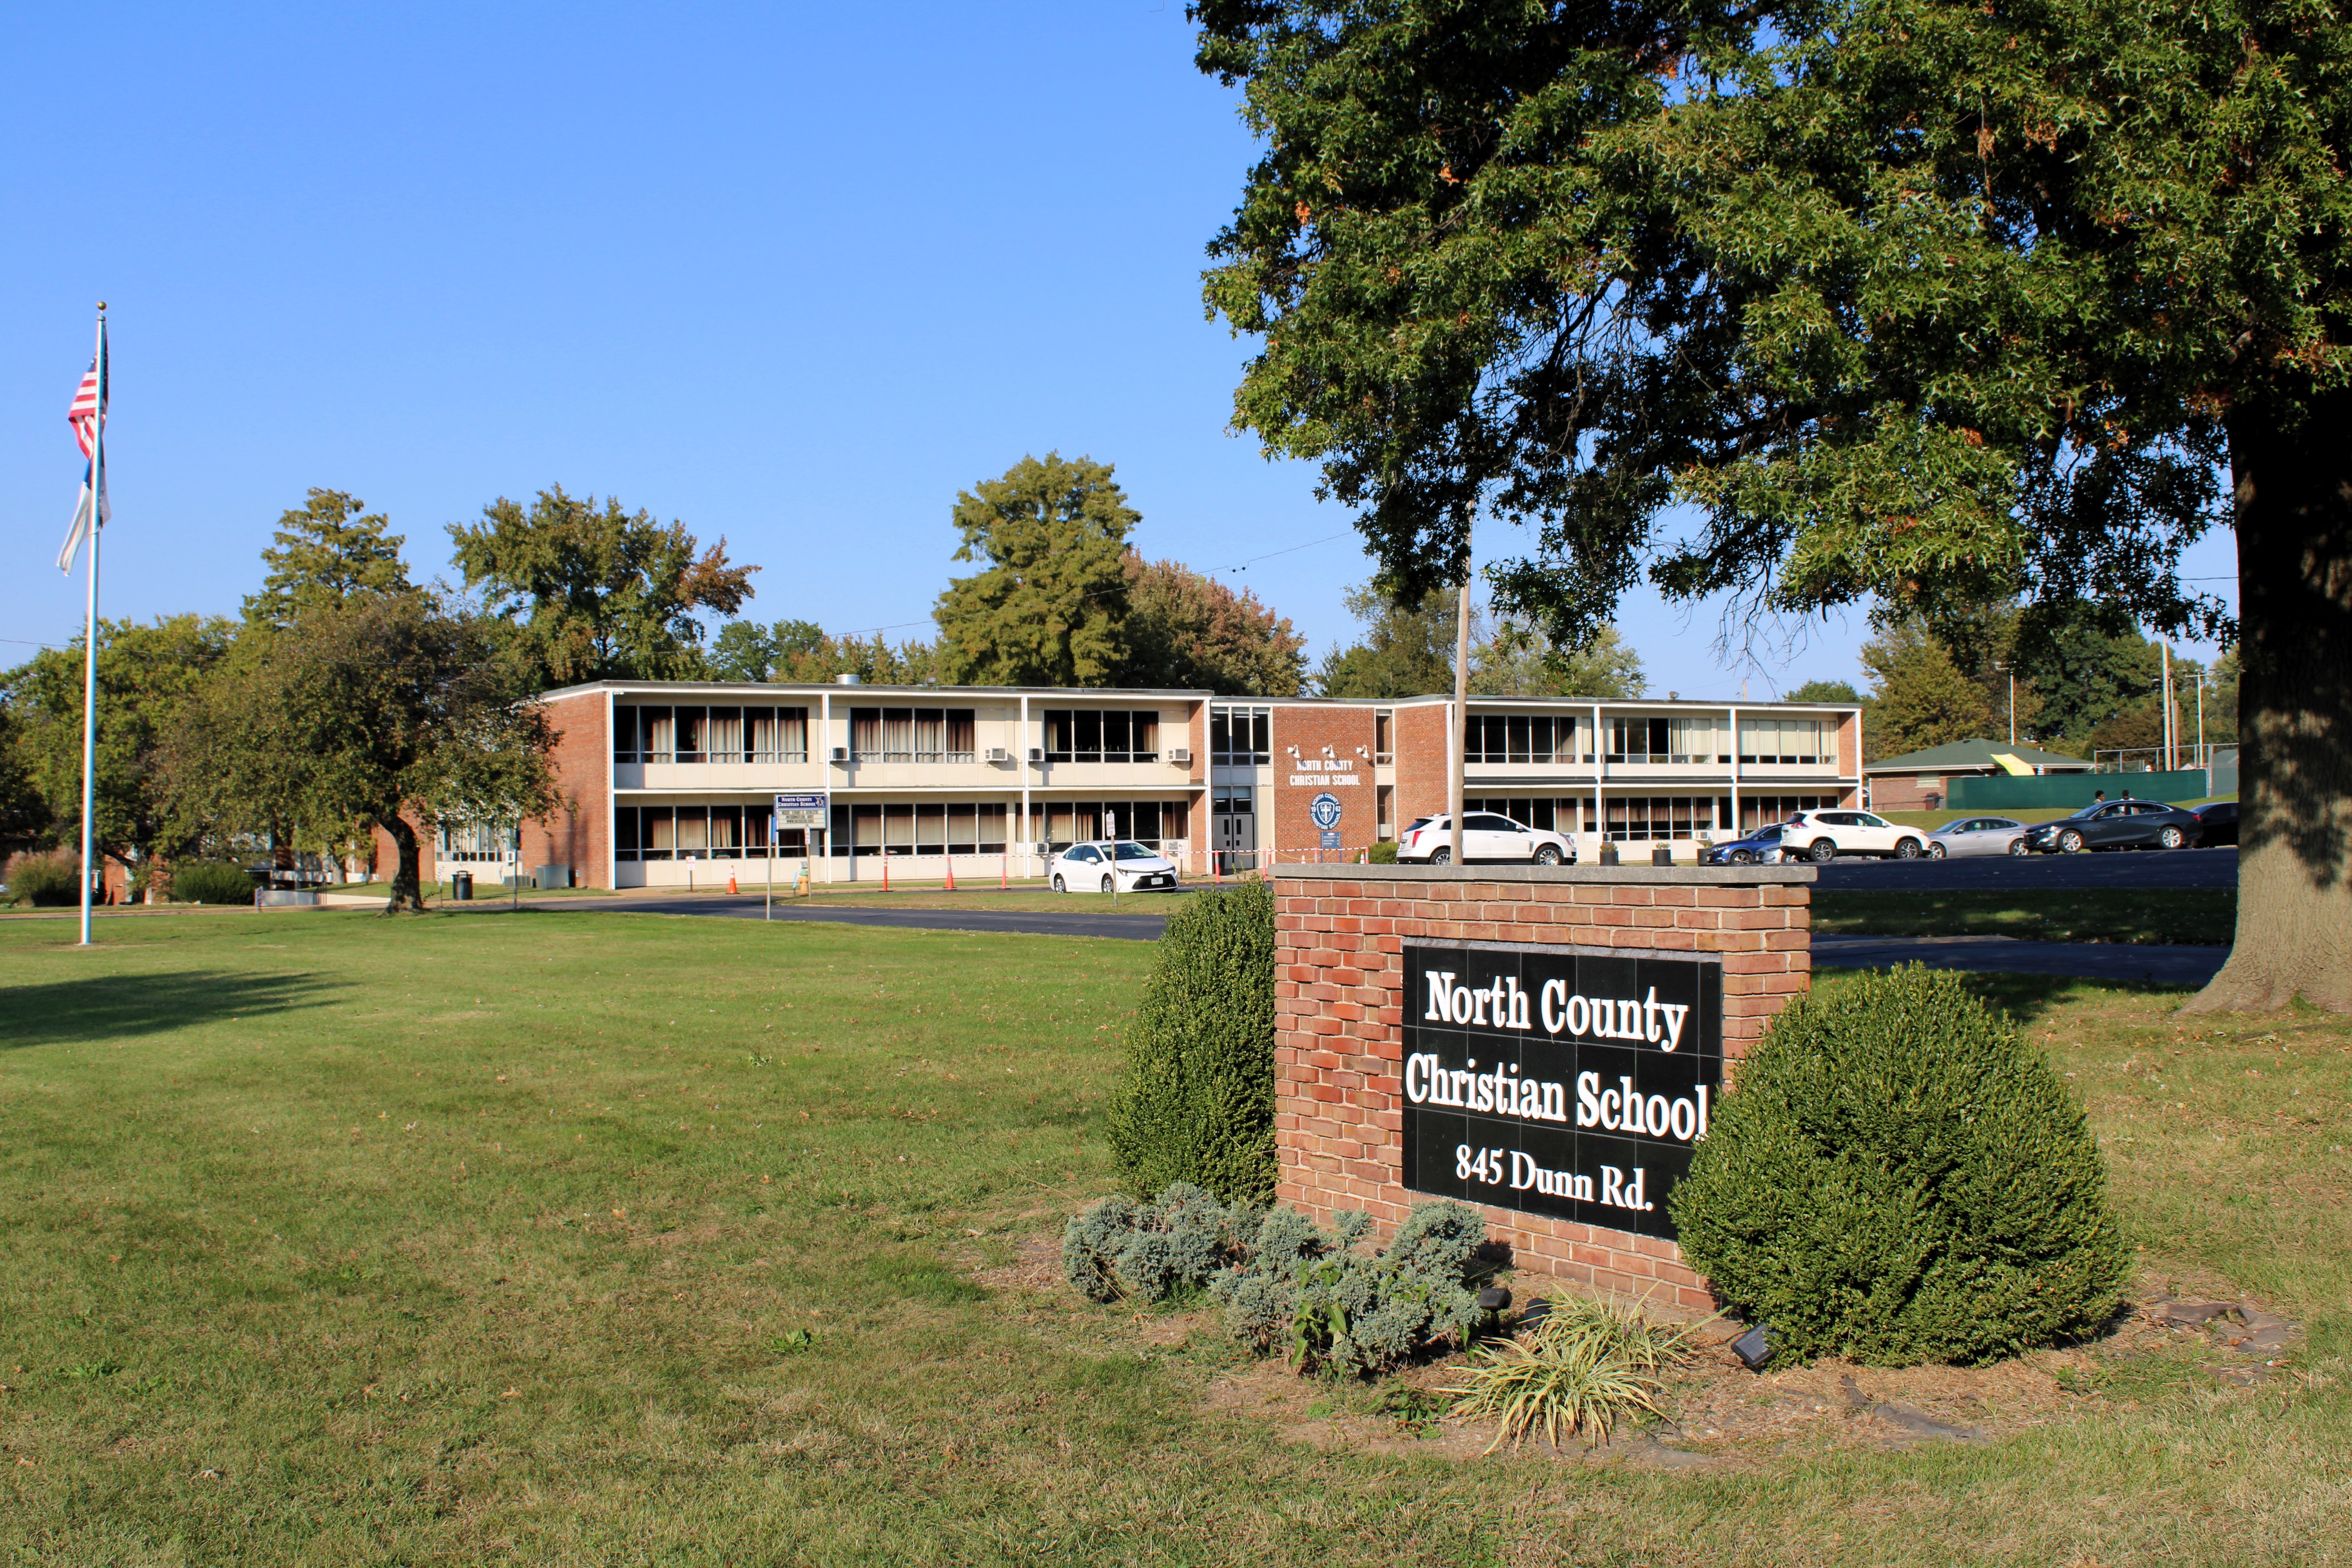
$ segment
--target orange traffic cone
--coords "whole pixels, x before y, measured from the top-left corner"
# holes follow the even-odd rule
[[[1000,890],[1009,889],[1009,854],[1000,854]]]
[[[888,857],[887,852],[881,857],[882,864],[882,890],[887,893],[889,889]]]
[[[738,890],[736,877],[731,872],[728,880],[728,894],[732,895],[737,894]]]
[[[946,890],[951,891],[956,890],[956,885],[951,857],[947,863],[947,868],[945,886]]]

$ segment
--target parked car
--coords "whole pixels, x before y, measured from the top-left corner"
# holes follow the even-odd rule
[[[1740,865],[1774,863],[1782,857],[1784,825],[1775,824],[1756,829],[1740,838],[1703,847],[1698,858],[1701,865]]]
[[[2201,825],[2200,843],[2206,847],[2239,845],[2238,802],[2229,801],[2212,803],[2193,811]]]
[[[1519,861],[1546,865],[1576,864],[1578,852],[1572,841],[1559,833],[1533,828],[1496,813],[1469,812],[1464,821],[1464,853],[1465,861]],[[1447,865],[1452,858],[1450,814],[1439,813],[1412,825],[1401,839],[1397,857],[1400,863]]]
[[[2012,819],[1996,816],[1958,819],[1929,834],[1927,851],[1932,858],[1940,858],[2006,854],[2021,857],[2029,853],[2025,838],[2026,825]]]
[[[1174,889],[1180,881],[1176,866],[1141,844],[1131,841],[1095,841],[1071,845],[1048,862],[1050,887],[1058,893],[1078,890],[1113,892],[1115,878],[1117,890]]]
[[[2065,817],[2034,826],[2026,837],[2030,849],[2046,854],[2126,848],[2180,848],[2200,843],[2203,826],[2193,812],[2156,802],[2127,799],[2090,805]]]
[[[1924,836],[1917,830],[1895,825],[1868,812],[1850,809],[1825,809],[1793,813],[1784,825],[1784,858],[1827,862],[1841,855],[1862,855],[1906,859],[1918,858],[1926,852]]]

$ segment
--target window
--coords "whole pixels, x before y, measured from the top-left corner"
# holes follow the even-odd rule
[[[929,708],[854,708],[850,710],[852,755],[856,762],[911,763],[968,763],[972,762],[975,710]]]
[[[1271,763],[1270,707],[1211,707],[1210,733],[1211,761],[1218,766],[1263,766]]]
[[[1043,714],[1048,762],[1117,763],[1158,761],[1158,710],[1045,710]]]
[[[674,710],[667,707],[634,706],[615,708],[614,715],[614,762],[669,762],[674,760]]]
[[[1827,738],[1828,726],[1819,719],[1744,718],[1739,721],[1739,760],[1742,763],[1818,766],[1834,759],[1832,744]]]
[[[1672,757],[1671,721],[1662,717],[1610,720],[1610,741],[1609,762],[1641,763],[1664,763]]]
[[[1589,821],[1589,802],[1582,797],[1490,797],[1465,799],[1465,825],[1471,825],[1468,813],[1486,812],[1499,815],[1538,830],[1569,833],[1593,830]]]
[[[1212,810],[1213,816],[1247,816],[1254,814],[1253,793],[1252,786],[1239,786],[1219,785],[1213,792]]]
[[[1374,763],[1378,765],[1388,765],[1393,763],[1395,721],[1393,710],[1381,710],[1375,711]]]
[[[708,725],[708,710],[700,707],[680,707],[674,710],[677,743],[675,760],[680,763],[699,763],[705,761],[705,741]]]
[[[805,763],[807,759],[807,710],[803,707],[783,708],[753,708],[745,710],[750,745],[748,761],[769,763]]]
[[[1465,814],[1465,827],[1470,830],[1514,833],[1525,831],[1521,824],[1510,818],[1490,813]]]
[[[1743,794],[1739,805],[1739,816],[1743,830],[1780,822],[1799,812],[1837,806],[1839,796],[1830,795],[1755,795]]]
[[[1605,799],[1606,837],[1616,841],[1660,840],[1688,837],[1697,833],[1730,828],[1730,797],[1686,796],[1611,796]]]
[[[1469,763],[1569,763],[1579,761],[1578,723],[1574,716],[1473,714],[1466,721],[1465,735],[1465,760]]]
[[[459,863],[500,863],[508,858],[512,829],[501,824],[460,824],[442,826],[437,836],[436,858]]]
[[[1393,786],[1375,785],[1375,800],[1376,837],[1382,842],[1395,839],[1394,820]]]

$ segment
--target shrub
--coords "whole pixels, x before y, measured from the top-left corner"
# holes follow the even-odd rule
[[[47,851],[26,851],[10,858],[5,869],[7,901],[38,907],[62,907],[78,905],[80,898],[79,858],[74,852],[61,849]]]
[[[179,902],[218,905],[252,903],[256,889],[255,879],[246,868],[236,864],[214,861],[194,861],[173,864],[168,872],[169,897]]]
[[[1108,1301],[1126,1297],[1150,1302],[1203,1287],[1213,1274],[1235,1263],[1242,1229],[1255,1218],[1253,1211],[1228,1209],[1199,1186],[1179,1182],[1169,1186],[1148,1205],[1137,1205],[1122,1197],[1106,1198],[1069,1221],[1062,1246],[1065,1272],[1070,1285],[1093,1300]]]
[[[1274,907],[1271,885],[1261,880],[1194,895],[1171,921],[1126,1037],[1126,1070],[1108,1108],[1107,1136],[1129,1192],[1139,1196],[1180,1182],[1194,1184],[1227,1203],[1263,1204],[1272,1200],[1276,1171],[1274,1138]]]
[[[2042,1056],[1966,990],[1959,977],[1916,966],[1867,975],[1798,999],[1780,1016],[1725,1099],[1671,1202],[1684,1253],[1735,1312],[1769,1321],[1774,1364],[1834,1354],[1877,1365],[1981,1362],[2091,1331],[2116,1310],[2128,1253],[2105,1197],[2105,1172],[2084,1115]]]
[[[1370,1225],[1364,1214],[1342,1215],[1329,1233],[1297,1211],[1223,1205],[1197,1185],[1174,1183],[1145,1205],[1122,1197],[1105,1198],[1068,1222],[1064,1239],[1064,1273],[1073,1287],[1092,1300],[1152,1302],[1203,1287],[1223,1305],[1231,1331],[1260,1354],[1286,1344],[1297,1364],[1366,1375],[1391,1368],[1441,1337],[1465,1338],[1479,1316],[1472,1284],[1489,1271],[1477,1258],[1486,1228],[1475,1210],[1447,1201],[1414,1208],[1385,1252],[1367,1255],[1354,1249]]]
[[[1392,865],[1397,863],[1398,843],[1391,841],[1381,841],[1370,845],[1368,854],[1368,863],[1375,865]]]

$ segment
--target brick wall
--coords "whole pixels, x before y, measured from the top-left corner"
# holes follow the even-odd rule
[[[1441,813],[1446,809],[1452,736],[1448,719],[1449,704],[1427,703],[1396,709],[1395,814],[1399,832],[1415,817]]]
[[[1277,704],[1271,719],[1273,798],[1260,812],[1261,833],[1272,833],[1260,846],[1284,855],[1318,852],[1321,830],[1313,823],[1309,810],[1316,795],[1327,790],[1341,803],[1340,853],[1360,851],[1375,841],[1374,766],[1371,761],[1375,727],[1372,709]],[[1300,764],[1333,761],[1354,764],[1334,772],[1353,779],[1353,784],[1318,782],[1303,785],[1291,783],[1294,776],[1311,776]]]
[[[1948,799],[1949,773],[1940,772],[1935,774],[1874,773],[1870,778],[1871,808],[1876,812],[1940,810]]]
[[[572,805],[524,824],[521,835],[521,872],[527,877],[541,864],[569,864],[577,887],[604,887],[607,883],[610,823],[607,810],[610,773],[609,715],[604,692],[586,692],[548,704],[550,721],[559,733],[551,753],[559,795]]]
[[[1297,867],[1276,868],[1276,1062],[1279,1197],[1326,1222],[1339,1210],[1366,1210],[1384,1231],[1426,1197],[1406,1190],[1398,1180],[1402,1119],[1402,952],[1405,940],[1503,942],[1720,954],[1723,969],[1723,1037],[1727,1082],[1775,1013],[1810,984],[1810,868],[1538,868]],[[1484,1205],[1491,1238],[1510,1244],[1517,1267],[1623,1292],[1654,1294],[1696,1311],[1711,1308],[1711,1296],[1669,1241]]]

